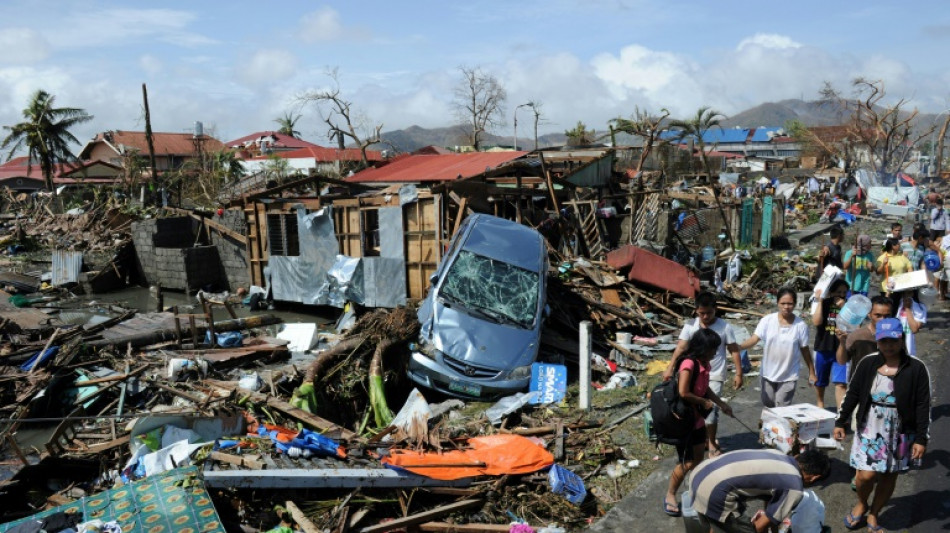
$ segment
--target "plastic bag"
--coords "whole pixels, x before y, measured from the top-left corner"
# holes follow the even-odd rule
[[[538,391],[526,393],[520,393],[502,398],[489,408],[485,410],[485,414],[493,425],[499,425],[504,417],[522,408],[533,400],[537,396]]]

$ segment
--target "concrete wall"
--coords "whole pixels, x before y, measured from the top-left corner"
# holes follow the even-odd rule
[[[234,291],[239,287],[249,287],[251,282],[245,244],[213,230],[211,230],[211,244],[217,248],[223,270],[223,275],[226,279],[229,290]],[[239,209],[224,210],[223,216],[214,216],[212,220],[227,227],[232,230],[246,236],[246,223],[243,211]]]
[[[190,216],[175,218],[153,219],[134,222],[131,227],[139,267],[149,285],[159,284],[164,288],[180,290],[189,292],[211,286],[216,290],[227,287],[217,247],[213,246],[195,246],[195,237]]]

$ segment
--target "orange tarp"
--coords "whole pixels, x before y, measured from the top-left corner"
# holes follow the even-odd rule
[[[468,441],[470,448],[439,453],[428,453],[397,449],[392,451],[390,455],[381,460],[384,464],[427,477],[443,480],[453,480],[482,475],[527,474],[549,467],[554,463],[553,455],[532,440],[518,435],[501,434],[474,438]]]

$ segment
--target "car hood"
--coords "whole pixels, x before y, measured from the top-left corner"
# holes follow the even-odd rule
[[[531,364],[536,359],[539,341],[539,331],[535,329],[524,329],[505,324],[499,324],[469,315],[464,312],[443,305],[436,300],[431,307],[431,315],[422,324],[422,334],[440,351],[454,358],[477,365],[500,369],[510,369]]]

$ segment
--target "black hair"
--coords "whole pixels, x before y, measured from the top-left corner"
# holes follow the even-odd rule
[[[833,239],[841,237],[845,234],[844,233],[843,229],[838,226],[835,226],[831,228],[830,233],[830,238]]]
[[[890,252],[895,245],[899,245],[900,243],[901,242],[897,239],[892,237],[886,240],[883,248],[885,252]]]
[[[938,197],[935,202],[936,204],[941,206],[944,205],[944,201],[943,198],[940,198]]]
[[[913,236],[914,240],[919,240],[930,237],[930,232],[924,228],[919,228],[915,230]]]
[[[795,457],[796,460],[802,472],[809,475],[816,475],[820,478],[826,477],[830,472],[831,468],[831,464],[830,460],[826,454],[818,450],[808,450]]]
[[[778,290],[776,297],[776,302],[786,295],[791,295],[793,298],[793,303],[797,303],[797,293],[793,288],[789,287],[783,287]]]
[[[903,227],[902,223],[898,222],[895,222],[891,224],[891,228],[892,230],[896,228],[903,228]]]
[[[720,335],[714,331],[708,328],[701,328],[694,332],[689,340],[686,348],[679,358],[676,363],[677,370],[681,362],[687,358],[695,359],[713,350],[718,348],[722,340]]]
[[[696,296],[695,301],[696,308],[705,307],[716,307],[717,304],[715,296],[712,292],[708,291],[702,291]]]
[[[822,299],[828,298],[830,294],[831,294],[843,286],[846,289],[850,289],[849,284],[843,278],[839,278],[830,284],[827,290],[827,293],[822,295]]]
[[[872,306],[877,305],[885,305],[893,310],[893,301],[888,297],[880,294],[871,299]]]

